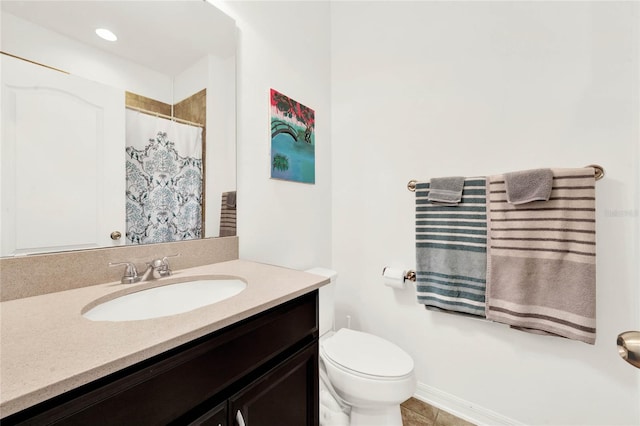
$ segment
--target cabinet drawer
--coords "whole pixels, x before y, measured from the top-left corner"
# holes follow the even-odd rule
[[[305,295],[160,355],[26,410],[3,420],[3,424],[36,424],[51,423],[84,425],[91,424],[165,424],[174,420],[261,366],[294,346],[307,343],[318,337],[317,320],[317,290]]]

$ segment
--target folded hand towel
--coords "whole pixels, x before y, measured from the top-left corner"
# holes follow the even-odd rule
[[[445,206],[450,205],[457,205],[461,200],[465,177],[455,177],[433,178],[430,182],[430,189],[428,199],[431,203],[437,204]]]
[[[430,183],[420,182],[416,183],[416,253],[417,297],[418,303],[424,304],[428,310],[443,310],[451,313],[466,314],[485,317],[486,247],[486,178],[470,178],[463,181],[464,185],[461,201],[457,206],[447,206],[432,204],[428,199],[430,192]]]
[[[228,207],[233,208],[237,207],[236,206],[236,191],[230,191],[226,193],[227,195],[226,202]]]
[[[596,258],[595,241],[595,183],[593,168],[575,169],[553,169],[553,187],[549,200],[523,206],[519,206],[506,203],[504,176],[500,175],[488,177],[488,189],[487,210],[489,223],[486,294],[487,298],[487,319],[503,323],[522,330],[559,336],[591,344],[595,344],[595,296],[596,292],[595,277]]]
[[[544,169],[537,169],[507,173],[504,175],[506,186],[507,201],[512,204],[517,205],[527,203],[534,201],[547,201],[550,196],[552,188],[553,174],[550,168]]]

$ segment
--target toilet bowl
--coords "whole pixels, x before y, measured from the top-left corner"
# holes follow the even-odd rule
[[[400,403],[411,397],[415,391],[417,381],[415,376],[413,359],[403,350],[394,344],[378,336],[346,328],[334,332],[334,290],[337,272],[324,268],[313,268],[306,272],[330,278],[331,283],[319,289],[320,369],[320,426],[343,425],[344,416],[349,413],[349,426],[402,426]]]
[[[374,335],[350,329],[341,329],[332,335],[321,340],[320,345],[320,357],[330,382],[338,397],[351,408],[350,425],[385,426],[402,426],[400,403],[412,396],[416,387],[413,360],[407,353],[393,343]]]

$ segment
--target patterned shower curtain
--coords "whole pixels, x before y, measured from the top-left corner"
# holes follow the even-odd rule
[[[167,242],[202,238],[202,128],[184,124],[131,110],[126,110],[126,217],[127,225],[126,236],[128,244],[138,244]]]

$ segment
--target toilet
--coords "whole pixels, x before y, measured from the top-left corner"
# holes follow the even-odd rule
[[[333,331],[333,295],[337,272],[322,268],[313,268],[306,272],[330,278],[331,283],[319,289],[320,350],[320,379],[321,385],[320,426],[348,425],[369,426],[402,426],[400,403],[411,397],[416,389],[416,380],[413,360],[406,352],[396,345],[378,336],[348,328]],[[349,419],[345,420],[348,413]]]

